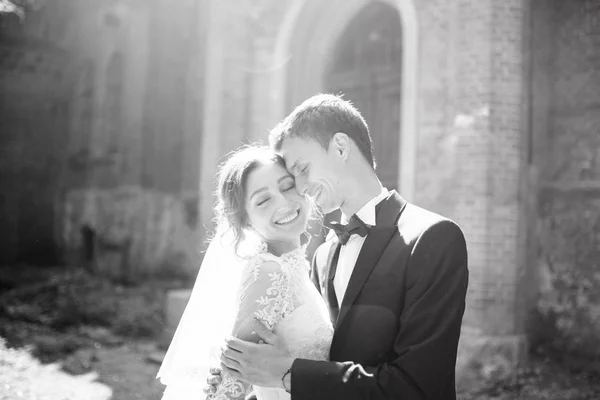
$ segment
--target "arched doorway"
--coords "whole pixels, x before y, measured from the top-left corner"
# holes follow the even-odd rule
[[[341,93],[355,104],[368,122],[374,144],[374,152],[378,167],[378,175],[387,189],[396,189],[410,200],[414,190],[416,138],[416,114],[414,109],[416,102],[416,18],[411,3],[407,1],[332,0],[326,3],[308,0],[292,14],[284,23],[276,52],[276,62],[287,66],[274,81],[274,92],[278,93],[285,108],[280,113],[281,118],[306,98],[319,92]],[[310,257],[324,238],[325,230],[316,222],[310,229],[313,239],[308,251]],[[326,217],[326,222],[339,219],[338,212]]]
[[[323,82],[325,91],[338,94],[343,94],[345,99],[350,100],[361,112],[370,127],[378,175],[384,185],[389,189],[399,189],[400,175],[399,157],[400,153],[401,115],[401,85],[402,29],[399,15],[395,8],[383,2],[371,2],[365,6],[347,24],[345,29],[337,40],[332,58],[324,71]]]
[[[417,12],[412,0],[331,0],[324,2],[317,0],[300,0],[292,3],[281,23],[277,37],[272,65],[279,66],[273,70],[268,100],[272,121],[280,120],[305,99],[319,92],[339,90],[346,93],[346,97],[354,101],[367,118],[374,136],[380,132],[391,132],[392,126],[397,126],[396,141],[381,144],[375,148],[386,185],[391,188],[397,188],[402,196],[410,201],[414,200],[416,186],[417,134],[418,30]],[[394,66],[398,76],[382,74],[380,78],[384,83],[386,79],[393,79],[397,82],[388,86],[382,84],[381,98],[396,96],[396,109],[392,100],[381,103],[390,109],[379,113],[390,116],[382,121],[390,126],[380,127],[376,116],[372,117],[360,99],[369,96],[352,94],[348,88],[336,85],[342,78],[335,78],[331,74],[335,69],[336,56],[346,44],[350,50],[354,41],[343,39],[347,35],[368,38],[369,29],[378,26],[387,28],[376,29],[372,38],[378,34],[384,39],[372,51],[364,42],[362,55],[368,57],[371,51],[383,57],[376,65]],[[384,159],[393,159],[398,165],[395,184],[387,184],[392,175],[384,171],[390,169],[383,164]],[[399,86],[401,94],[390,95],[387,89],[396,90]],[[374,137],[374,142],[382,142],[381,138]],[[389,137],[390,133],[382,133],[383,137]],[[387,59],[382,54],[388,54],[392,57]],[[357,48],[360,55],[361,44]]]

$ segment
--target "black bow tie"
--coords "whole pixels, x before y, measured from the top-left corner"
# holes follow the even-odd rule
[[[342,224],[337,222],[331,222],[329,226],[336,234],[341,244],[344,245],[348,242],[349,238],[353,235],[356,234],[364,238],[368,233],[371,227],[371,226],[364,223],[360,218],[355,215],[353,215],[350,219],[347,225]]]

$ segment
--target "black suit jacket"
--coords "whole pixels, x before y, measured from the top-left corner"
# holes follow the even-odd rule
[[[298,359],[294,361],[291,374],[292,400],[366,399],[439,400],[455,400],[455,365],[468,281],[467,254],[465,239],[459,227],[448,219],[408,203],[393,190],[378,209],[376,225],[367,236],[359,255],[337,316],[335,296],[332,292],[332,281],[340,247],[337,238],[328,240],[317,249],[313,260],[312,279],[330,306],[335,327],[329,362]],[[343,374],[351,367],[356,371],[348,382],[342,383]],[[357,364],[365,368],[363,374]]]

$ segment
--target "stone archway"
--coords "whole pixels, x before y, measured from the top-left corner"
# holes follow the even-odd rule
[[[319,92],[327,91],[328,87],[324,80],[327,67],[330,62],[339,38],[353,18],[372,2],[367,0],[334,0],[324,3],[314,0],[295,2],[283,20],[276,43],[274,65],[286,65],[275,73],[270,97],[274,105],[272,120],[279,120],[296,105],[306,98]],[[402,195],[409,200],[414,199],[415,193],[417,135],[416,103],[417,99],[417,23],[416,12],[411,1],[401,0],[386,0],[382,2],[397,10],[401,23],[401,42],[402,56],[397,62],[397,68],[401,75],[400,103],[396,111],[399,118],[398,149],[396,154],[399,155],[397,187]]]
[[[347,24],[346,28],[339,37],[329,63],[324,72],[323,83],[325,91],[343,95],[345,99],[349,100],[357,107],[368,122],[373,143],[373,150],[377,166],[377,173],[385,188],[399,190],[400,156],[400,133],[401,107],[401,82],[402,28],[399,16],[393,7],[383,2],[369,2]]]

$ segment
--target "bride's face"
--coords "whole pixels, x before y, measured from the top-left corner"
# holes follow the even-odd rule
[[[245,202],[245,207],[250,227],[268,242],[283,243],[297,243],[301,235],[307,228],[309,206],[306,197],[299,195],[295,188],[295,183],[294,179],[283,166],[277,163],[261,165],[248,174],[245,190],[246,195]]]

